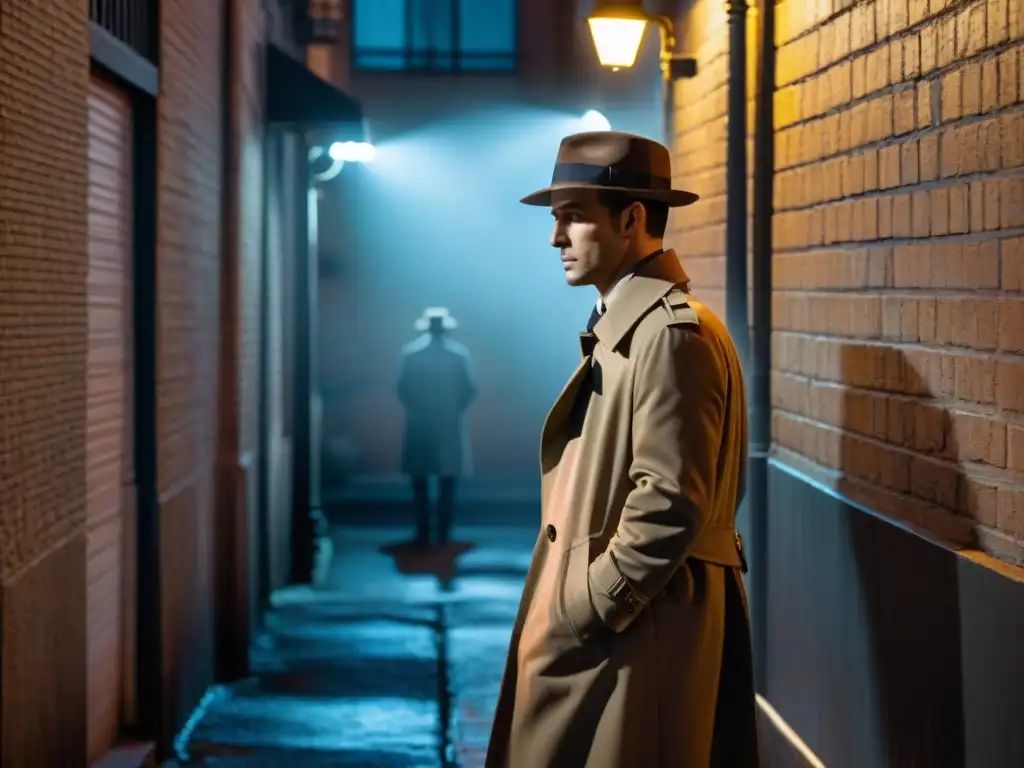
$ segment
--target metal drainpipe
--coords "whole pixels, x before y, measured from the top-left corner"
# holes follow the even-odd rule
[[[747,5],[744,0],[732,0],[727,5],[729,33],[729,87],[727,113],[726,202],[727,209],[726,230],[726,321],[745,370],[749,371],[749,332],[747,276],[748,265],[747,240],[747,152],[746,106],[747,96],[746,59],[746,21]]]
[[[772,238],[774,158],[773,103],[775,64],[774,31],[774,2],[758,0],[758,24],[753,185],[753,318],[749,400],[750,429],[748,494],[751,525],[752,595],[756,681],[758,690],[764,694],[766,687],[768,600],[768,459],[771,443],[771,414]]]

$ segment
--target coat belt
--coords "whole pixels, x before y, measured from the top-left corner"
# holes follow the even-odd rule
[[[721,526],[709,526],[702,531],[693,544],[689,552],[689,557],[713,564],[728,567],[739,567],[746,573],[747,565],[742,538],[737,530],[731,527]]]

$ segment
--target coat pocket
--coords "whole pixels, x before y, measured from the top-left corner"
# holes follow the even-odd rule
[[[560,611],[576,639],[581,644],[587,642],[603,625],[591,602],[589,572],[591,543],[598,535],[575,538],[570,544],[565,557],[560,581],[559,600]]]

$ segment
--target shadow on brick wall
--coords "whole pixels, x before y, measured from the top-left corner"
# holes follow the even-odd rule
[[[844,517],[850,562],[845,572],[855,579],[856,609],[849,616],[849,637],[840,638],[853,668],[835,694],[849,706],[848,717],[862,721],[850,731],[858,733],[860,765],[964,766],[963,695],[961,668],[961,613],[956,558],[950,550],[969,543],[974,528],[967,517],[972,507],[958,456],[953,419],[902,350],[883,346],[845,345],[841,362],[842,380],[853,386],[844,391],[839,457],[841,492],[879,514],[851,514]]]

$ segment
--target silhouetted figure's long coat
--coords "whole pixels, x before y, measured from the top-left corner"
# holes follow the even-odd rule
[[[465,347],[444,336],[426,333],[403,348],[399,365],[398,396],[405,409],[406,417],[401,467],[402,472],[414,477],[434,476],[457,477],[471,473],[472,463],[465,418],[467,410],[476,395],[476,384],[469,352]]]

